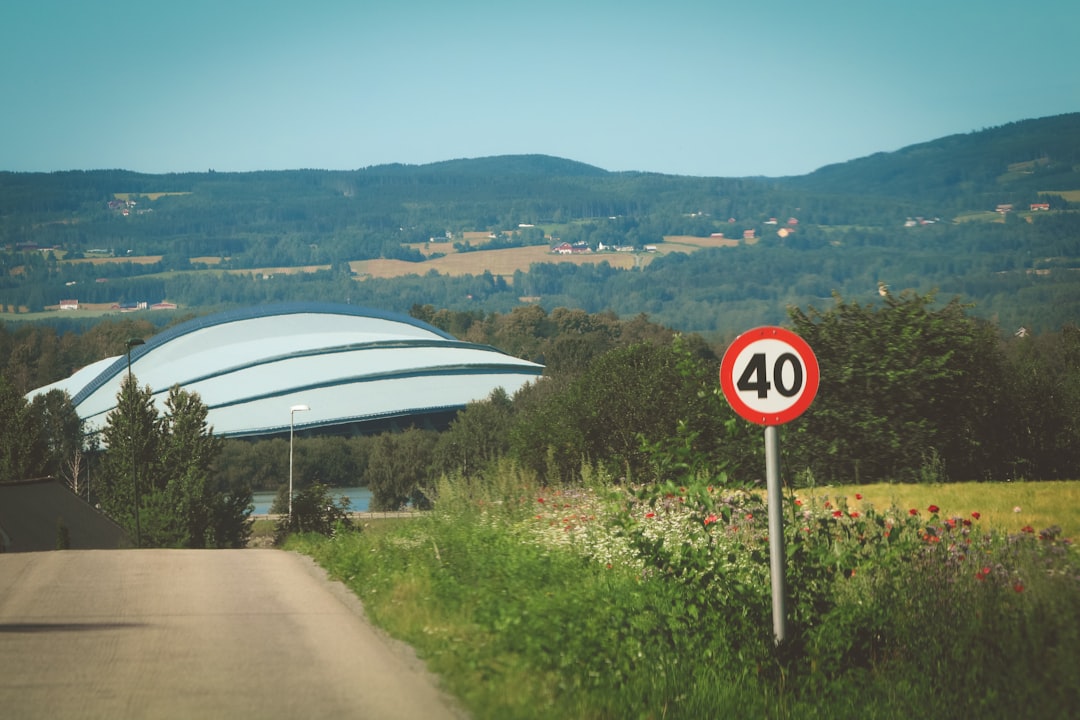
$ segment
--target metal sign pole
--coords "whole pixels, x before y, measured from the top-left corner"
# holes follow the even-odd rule
[[[770,572],[771,580],[773,625],[776,644],[780,644],[786,639],[786,597],[785,574],[785,550],[783,530],[783,515],[779,452],[778,428],[774,425],[767,425],[764,432],[765,444],[769,540],[770,552]]]

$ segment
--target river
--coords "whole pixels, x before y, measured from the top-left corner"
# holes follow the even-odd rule
[[[329,488],[331,495],[335,500],[344,494],[350,501],[349,510],[353,512],[368,512],[372,492],[366,487],[351,487],[349,488]],[[265,515],[269,513],[277,492],[271,491],[255,491],[253,495],[254,507],[253,515]]]

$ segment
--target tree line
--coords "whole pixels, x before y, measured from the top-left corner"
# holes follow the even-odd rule
[[[439,477],[469,478],[509,462],[548,483],[573,483],[598,466],[628,482],[663,482],[703,474],[748,486],[762,481],[764,463],[760,429],[738,418],[720,394],[717,371],[722,350],[697,335],[679,334],[640,315],[632,319],[561,308],[549,313],[536,305],[517,308],[506,314],[455,311],[417,304],[411,314],[466,340],[485,343],[546,364],[545,377],[510,396],[500,391],[463,409],[444,431],[416,428],[366,437],[298,436],[295,445],[296,486],[367,485],[373,492],[373,510],[426,505]],[[1070,324],[1055,332],[1016,336],[972,315],[957,298],[943,303],[932,294],[886,292],[873,303],[834,298],[828,307],[791,308],[787,324],[808,341],[820,361],[821,383],[816,401],[802,417],[782,427],[785,481],[791,484],[946,481],[1032,480],[1075,477],[1080,467],[1080,329]],[[68,398],[57,391],[28,402],[5,372],[0,378],[0,403],[9,419],[0,438],[0,469],[4,480],[54,474],[78,486],[80,467],[93,466],[94,498],[128,528],[134,524],[134,491],[139,488],[147,542],[196,545],[241,542],[251,488],[276,489],[287,481],[288,443],[281,439],[219,441],[213,438],[200,400],[175,387],[161,416],[133,377],[124,386],[101,449],[86,445]],[[127,321],[66,341],[74,347],[131,331]],[[0,367],[9,368],[24,348],[2,333]],[[18,336],[44,346],[61,340],[45,332]]]

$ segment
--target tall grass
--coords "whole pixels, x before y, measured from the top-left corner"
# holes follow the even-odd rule
[[[932,503],[940,506],[942,514],[967,517],[973,510],[981,513],[983,526],[1003,532],[1018,532],[1026,526],[1042,529],[1054,526],[1060,527],[1065,537],[1080,539],[1080,481],[1055,482],[960,483],[910,484],[884,484],[827,487],[798,491],[799,496],[846,498],[850,504],[864,503],[880,508],[896,507],[924,509]],[[863,497],[861,501],[854,500],[857,493]]]
[[[408,523],[389,524],[327,539],[315,536],[295,537],[289,547],[310,553],[357,592],[374,622],[411,644],[476,718],[692,718],[735,717],[836,718],[1069,716],[1080,703],[1080,568],[1071,545],[1056,534],[992,529],[970,515],[972,499],[956,495],[957,519],[950,515],[952,496],[900,496],[897,509],[852,503],[853,491],[818,490],[789,503],[787,527],[790,638],[779,648],[772,642],[765,509],[759,497],[703,487],[637,489],[612,487],[599,477],[587,488],[545,488],[507,467],[484,479],[441,483],[433,513]],[[867,500],[873,488],[859,488]]]

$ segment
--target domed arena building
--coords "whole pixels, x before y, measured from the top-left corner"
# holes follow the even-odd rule
[[[175,326],[130,349],[130,369],[141,387],[150,386],[160,413],[172,385],[197,393],[208,408],[208,422],[215,435],[226,437],[264,436],[297,431],[355,434],[412,425],[441,427],[469,402],[485,399],[498,387],[511,394],[542,375],[544,366],[508,355],[492,347],[463,342],[434,327],[405,315],[346,305],[291,303],[234,310],[200,318]],[[31,392],[30,397],[57,388],[68,391],[88,434],[103,428],[115,404],[129,362],[126,354],[88,365],[67,379]]]

